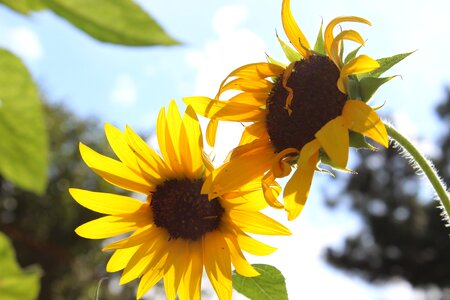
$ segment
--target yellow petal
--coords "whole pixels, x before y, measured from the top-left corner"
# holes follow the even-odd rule
[[[282,178],[289,175],[291,171],[291,165],[288,163],[293,160],[294,160],[295,156],[298,155],[299,151],[297,149],[293,148],[287,148],[278,153],[275,158],[272,167],[271,171],[272,170],[276,178]]]
[[[283,0],[282,7],[282,22],[284,30],[288,38],[297,50],[303,57],[308,58],[311,54],[305,49],[310,49],[309,43],[307,39],[298,26],[292,14],[290,7],[290,0]]]
[[[100,154],[81,143],[79,146],[81,155],[86,164],[96,173],[107,181],[115,185],[124,189],[141,193],[148,194],[154,190],[155,186],[147,181],[120,162]]]
[[[346,81],[348,76],[357,74],[368,73],[380,67],[379,63],[375,60],[366,55],[361,55],[355,58],[354,58],[344,65],[340,73],[340,76],[338,82],[338,87],[341,92],[346,93]]]
[[[216,135],[218,127],[218,120],[214,119],[211,119],[207,126],[206,135],[206,139],[208,144],[212,147],[214,147],[215,143]]]
[[[231,279],[231,261],[229,249],[224,239],[220,233],[216,231],[214,231],[204,235],[203,240],[203,259],[205,267],[205,270],[212,285],[219,299],[231,299],[232,282]]]
[[[133,247],[121,249],[117,249],[110,258],[107,264],[106,269],[107,272],[116,272],[121,270],[125,268],[131,258],[142,245],[138,245]]]
[[[106,123],[104,127],[107,139],[110,145],[114,152],[117,156],[124,164],[135,172],[139,172],[140,169],[135,156],[133,152],[130,148],[128,144],[126,139],[125,134],[115,127],[107,123]]]
[[[363,23],[368,25],[372,24],[367,20],[363,18],[359,17],[351,16],[342,16],[344,17],[339,17],[332,20],[327,26],[325,30],[324,38],[325,48],[327,53],[330,58],[331,56],[331,46],[334,40],[333,33],[335,26],[343,22],[354,22]]]
[[[227,101],[232,102],[233,102],[242,104],[255,106],[258,107],[262,107],[266,105],[267,97],[268,99],[269,93],[267,92],[243,92],[234,96]]]
[[[339,167],[345,169],[347,164],[348,159],[349,145],[349,135],[347,127],[344,124],[344,120],[342,116],[339,116],[334,119],[330,121],[321,128],[315,135],[324,150],[333,162]]]
[[[128,283],[141,276],[149,265],[154,255],[153,247],[154,243],[150,241],[144,244],[138,249],[129,262],[122,273],[120,280],[121,285]]]
[[[345,121],[346,126],[351,130],[362,134],[381,144],[382,145],[387,148],[389,143],[389,138],[384,124],[376,112],[368,105],[362,101],[356,100],[348,100],[344,106],[342,115]]]
[[[239,143],[239,145],[247,144],[257,139],[261,139],[263,137],[268,137],[268,135],[265,122],[257,122],[247,126],[246,126],[242,134],[241,139]]]
[[[217,119],[225,121],[230,121],[249,122],[257,120],[263,118],[265,114],[265,110],[253,105],[245,104],[237,102],[224,101],[218,100],[213,100],[207,97],[195,97],[195,102],[193,99],[191,102],[191,98],[185,98],[185,102],[192,106],[197,113],[205,117],[212,119]]]
[[[243,254],[235,237],[231,235],[224,235],[224,238],[229,248],[231,257],[231,261],[235,268],[237,273],[243,276],[250,277],[254,277],[260,275],[260,273],[256,271],[252,265],[246,260]]]
[[[139,210],[144,203],[140,201],[130,197],[107,193],[94,192],[80,189],[70,188],[69,192],[74,199],[81,205],[93,211],[98,212],[104,214],[112,214],[110,215],[133,213]]]
[[[318,154],[320,146],[317,140],[313,140],[303,147],[300,153],[297,169],[286,185],[284,192],[284,196],[285,210],[287,211],[289,220],[294,220],[299,215],[303,208],[309,193],[313,175],[318,161]]]
[[[221,197],[226,200],[224,206],[228,204],[233,208],[237,207],[238,209],[252,211],[258,211],[262,209],[267,207],[267,203],[264,198],[264,195],[261,189],[250,192],[237,192],[227,193]],[[258,182],[259,186],[261,186],[261,182]]]
[[[201,293],[201,279],[203,271],[203,256],[201,243],[197,242],[189,242],[189,255],[187,261],[185,262],[187,266],[186,272],[185,272],[179,287],[179,296],[180,300],[199,300]]]
[[[135,231],[132,235],[128,237],[114,242],[106,246],[101,250],[103,251],[133,247],[143,244],[160,236],[169,238],[165,231],[157,227],[152,223]]]
[[[183,171],[181,166],[181,162],[175,150],[175,146],[171,137],[172,132],[170,132],[168,125],[164,106],[160,111],[158,115],[157,122],[157,137],[160,150],[165,162],[169,164],[174,173],[174,177],[179,177],[183,175]],[[178,135],[178,133],[174,133]],[[177,143],[178,146],[178,140]]]
[[[181,158],[186,174],[190,174],[192,179],[196,179],[200,177],[203,171],[204,167],[202,156],[203,146],[203,139],[199,122],[195,113],[191,106],[188,106],[185,112],[183,119],[183,125],[181,130],[180,143],[181,148],[180,150]]]
[[[99,239],[108,238],[114,236],[132,231],[138,229],[142,224],[141,220],[134,219],[132,216],[127,218],[119,216],[106,216],[86,223],[82,225],[75,229],[75,232],[80,236],[85,238],[94,239]]]
[[[130,146],[136,155],[139,166],[144,173],[149,177],[154,179],[156,184],[158,184],[168,178],[172,177],[172,171],[170,168],[153,149],[150,148],[147,143],[128,126],[126,128],[126,133],[127,141]]]
[[[263,256],[268,255],[274,252],[276,248],[263,243],[253,238],[248,235],[233,223],[223,223],[223,229],[226,233],[231,235],[236,236],[239,246],[243,250],[251,254],[258,256]]]
[[[252,212],[238,209],[234,209],[229,212],[230,221],[233,220],[237,226],[239,226],[243,231],[256,234],[269,235],[289,235],[292,233],[286,227],[269,217],[259,212]],[[228,217],[228,216],[225,215],[221,218]]]
[[[331,45],[331,49],[330,58],[336,65],[340,69],[341,69],[343,64],[341,58],[339,54],[339,46],[343,40],[350,40],[358,43],[362,45],[364,45],[364,41],[360,34],[357,32],[353,30],[345,30],[341,32],[340,32],[334,39]]]
[[[263,62],[265,63],[254,63],[245,65],[238,68],[231,72],[226,78],[234,77],[238,77],[246,79],[256,80],[279,75],[283,72],[283,68],[277,65],[269,63]]]
[[[284,205],[280,202],[277,199],[281,191],[280,190],[279,185],[275,182],[276,177],[271,169],[270,171],[266,173],[262,179],[261,183],[263,190],[265,199],[269,205],[275,208],[279,208],[280,209],[284,207]]]
[[[178,288],[184,275],[188,268],[188,266],[186,263],[188,260],[188,250],[189,252],[188,243],[184,240],[178,239],[170,241],[170,250],[169,255],[167,259],[166,266],[169,269],[165,272],[164,279],[164,286],[166,294],[167,299],[175,300],[177,293]]]
[[[267,80],[255,80],[249,79],[237,78],[227,83],[220,89],[219,93],[221,94],[225,92],[225,91],[232,90],[246,92],[253,92],[260,93],[265,92],[269,93],[273,87],[273,83]]]
[[[164,267],[168,254],[168,249],[164,249],[161,247],[156,247],[154,256],[148,266],[147,270],[145,270],[144,274],[141,279],[138,288],[137,295],[137,299],[139,299],[150,289],[163,277],[164,272]]]

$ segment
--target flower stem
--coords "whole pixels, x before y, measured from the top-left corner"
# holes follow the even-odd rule
[[[444,216],[445,221],[449,223],[450,207],[450,197],[446,189],[445,183],[441,180],[435,169],[430,161],[426,159],[422,153],[404,136],[397,131],[393,126],[385,123],[386,128],[389,135],[391,139],[395,140],[404,150],[408,152],[410,156],[413,160],[413,167],[417,167],[423,172],[430,182],[434,189],[442,205],[446,212]]]

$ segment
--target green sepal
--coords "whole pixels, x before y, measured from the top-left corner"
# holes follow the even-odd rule
[[[344,62],[344,64],[346,64],[351,60],[356,57],[357,53],[358,53],[362,46],[362,45],[358,47],[354,50],[349,53],[348,54],[345,59]]]
[[[260,273],[260,275],[255,277],[245,277],[236,273],[236,271],[233,271],[232,280],[232,284],[234,289],[251,300],[271,300],[275,299],[280,300],[288,300],[288,296],[286,286],[285,279],[281,272],[276,268],[272,266],[263,264],[253,264],[254,269]]]
[[[322,168],[318,166],[317,165],[315,171],[320,173],[324,173],[333,177],[335,177],[335,174],[330,170]]]
[[[284,53],[287,59],[291,62],[299,61],[299,60],[303,59],[303,56],[297,51],[291,47],[286,43],[277,35],[277,38]]]
[[[396,76],[391,76],[387,77],[368,77],[362,78],[359,82],[361,99],[365,102],[369,101],[374,94],[378,89],[380,86],[389,81]]]
[[[373,152],[377,148],[368,143],[364,136],[361,134],[353,131],[349,131],[349,143],[350,147],[358,149],[365,149],[372,150]]]
[[[381,66],[377,69],[369,73],[363,74],[358,75],[358,78],[371,77],[378,77],[398,63],[405,58],[411,54],[415,52],[416,51],[411,52],[399,54],[389,57],[378,59],[377,60],[377,61],[380,65]]]
[[[286,64],[283,63],[273,58],[266,54],[266,58],[269,63],[274,64],[280,66],[284,68],[286,68]]]
[[[350,173],[355,173],[355,172],[347,168],[342,168],[336,165],[335,164],[323,150],[320,150],[319,155],[320,160],[323,164],[327,165],[336,170],[345,172]]]
[[[349,99],[361,99],[361,94],[360,87],[358,79],[354,76],[350,76],[348,79],[348,83],[347,87],[348,89],[348,93]]]
[[[314,47],[314,51],[323,55],[326,55],[325,46],[324,47],[323,29],[322,31],[323,26],[323,22],[322,22],[318,33],[316,41]]]

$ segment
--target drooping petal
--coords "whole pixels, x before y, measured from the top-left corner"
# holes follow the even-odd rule
[[[213,287],[217,294],[219,299],[224,300],[231,299],[232,281],[230,252],[226,243],[222,235],[217,230],[204,235],[203,240],[203,260],[206,273]]]
[[[311,54],[305,49],[310,49],[310,46],[308,40],[298,26],[292,14],[290,7],[290,0],[283,0],[282,7],[282,22],[284,30],[288,38],[297,50],[303,57],[308,58]]]
[[[229,248],[231,257],[231,261],[235,268],[237,273],[243,276],[252,277],[260,275],[260,273],[256,271],[252,265],[247,261],[242,252],[240,248],[236,238],[232,235],[224,235],[224,238]]]
[[[340,91],[347,94],[347,77],[350,75],[360,74],[367,73],[379,68],[379,63],[375,60],[366,55],[361,55],[354,58],[344,65],[340,72],[340,76],[338,80],[337,85]]]
[[[279,208],[280,209],[284,207],[284,205],[280,202],[277,199],[281,191],[278,184],[277,184],[275,180],[276,178],[272,170],[271,170],[265,174],[261,181],[261,185],[264,193],[264,197],[267,203],[271,206],[275,208]]]
[[[216,135],[218,127],[218,120],[216,119],[211,119],[207,126],[206,133],[206,139],[209,146],[214,147],[215,143]]]
[[[155,186],[147,181],[120,162],[100,154],[81,143],[79,146],[81,155],[86,164],[96,173],[107,181],[115,185],[124,189],[141,193],[148,194],[154,190]]]
[[[289,220],[293,220],[299,215],[303,208],[309,193],[313,175],[318,161],[318,153],[320,146],[319,142],[317,140],[313,140],[303,147],[300,153],[297,169],[286,185],[284,192],[284,196],[285,210],[287,211]]]
[[[324,40],[325,46],[326,51],[328,56],[331,57],[331,46],[334,40],[333,33],[335,26],[343,22],[354,22],[363,23],[368,25],[372,24],[367,20],[363,18],[354,16],[341,16],[343,17],[338,17],[332,20],[327,26],[325,30]]]
[[[113,215],[122,214],[133,213],[137,211],[141,208],[144,203],[140,201],[130,197],[107,193],[94,192],[80,189],[70,188],[69,192],[74,199],[81,205],[93,211],[98,212],[104,214],[109,214]]]
[[[350,40],[358,43],[362,45],[365,43],[363,39],[359,33],[353,30],[345,30],[341,32],[340,32],[334,39],[331,45],[331,49],[330,58],[336,65],[341,70],[343,63],[339,54],[339,46],[343,40]]]
[[[387,148],[389,143],[389,138],[385,126],[383,122],[375,111],[368,105],[362,101],[356,100],[347,100],[347,101],[343,109],[342,115],[345,121],[345,123],[350,130],[355,131],[364,135],[379,143]]]
[[[245,128],[243,132],[239,144],[240,145],[247,144],[254,141],[255,140],[260,139],[264,137],[268,137],[268,135],[265,122],[256,122],[246,127]]]
[[[283,150],[278,153],[277,154],[271,169],[273,172],[276,178],[282,178],[289,175],[291,171],[291,166],[288,162],[292,161],[299,152],[296,148],[288,148]]]
[[[347,127],[344,124],[344,120],[342,116],[339,116],[334,119],[330,121],[321,128],[315,135],[315,136],[320,143],[322,147],[333,162],[339,167],[345,169],[347,164],[348,159],[349,145],[349,135]]]
[[[231,72],[226,78],[234,77],[238,77],[246,79],[256,80],[279,75],[283,72],[283,68],[277,65],[269,63],[264,62],[262,63],[254,63],[245,65],[238,68]]]
[[[254,92],[258,93],[265,92],[270,92],[273,86],[273,83],[269,81],[264,79],[262,80],[254,80],[241,78],[237,78],[237,79],[232,80],[224,85],[220,90],[219,93],[221,94],[229,90],[234,90],[246,92]]]

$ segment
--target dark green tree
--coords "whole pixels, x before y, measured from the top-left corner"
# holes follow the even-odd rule
[[[439,203],[423,191],[425,180],[417,175],[405,158],[398,154],[398,149],[391,148],[378,152],[360,151],[361,163],[355,170],[359,175],[352,176],[338,196],[329,199],[329,204],[337,204],[344,199],[350,199],[350,207],[363,220],[363,227],[357,235],[346,237],[343,249],[328,248],[326,254],[327,261],[336,267],[362,276],[370,281],[381,281],[399,277],[406,280],[416,287],[426,289],[430,287],[439,288],[448,294],[443,293],[442,297],[450,299],[449,291],[450,285],[450,231],[442,220]],[[445,183],[450,181],[450,90],[448,90],[446,101],[437,108],[438,116],[445,126],[438,144],[441,151],[439,156],[432,158]]]
[[[103,153],[109,149],[102,129],[96,120],[88,119],[81,119],[61,106],[46,104],[45,109],[46,122],[50,144],[49,184],[43,197],[27,192],[0,178],[0,230],[10,237],[16,251],[18,260],[22,266],[37,264],[41,266],[44,272],[41,282],[41,291],[39,299],[93,299],[100,279],[105,277],[112,279],[115,275],[105,273],[105,265],[109,255],[101,252],[101,242],[96,240],[87,240],[76,235],[73,230],[81,224],[100,216],[77,204],[69,195],[68,188],[73,187],[106,192],[112,192],[113,187],[92,172],[81,160],[77,146],[80,141]],[[101,299],[134,299],[133,286],[129,286],[113,294],[106,288],[107,280],[101,290]]]

